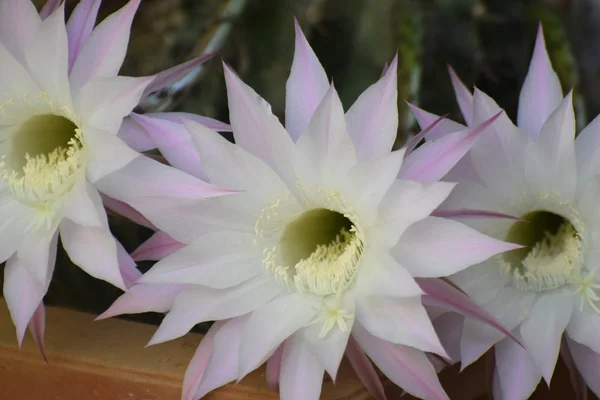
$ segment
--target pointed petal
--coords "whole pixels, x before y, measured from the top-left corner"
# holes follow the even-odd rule
[[[436,140],[450,133],[461,131],[465,130],[465,126],[449,119],[444,118],[429,131],[425,136],[427,140]],[[425,129],[430,126],[436,121],[441,118],[440,116],[430,113],[414,105],[407,103],[407,104],[418,123],[421,129]]]
[[[262,255],[253,243],[257,235],[247,233],[222,231],[206,234],[154,265],[152,269],[145,274],[140,281],[144,283],[183,283],[194,284],[217,289],[228,288],[239,284],[250,279],[263,271],[262,266]],[[223,244],[227,244],[227,250],[222,249]]]
[[[571,318],[567,327],[567,331],[570,338],[583,345],[587,346],[595,352],[600,354],[600,338],[596,333],[600,331],[600,315],[593,310],[586,303],[581,309],[577,303],[574,308]]]
[[[304,294],[292,294],[269,302],[251,314],[243,334],[240,348],[238,374],[238,379],[240,380],[267,360],[281,343],[314,318],[316,314],[315,308],[310,306],[306,300]],[[284,373],[282,370],[282,378],[280,383],[284,389],[283,377]],[[289,341],[283,349],[291,345]],[[285,366],[285,356],[283,362]]]
[[[3,294],[8,306],[11,317],[16,328],[18,343],[21,345],[26,329],[40,304],[46,292],[48,287],[42,285],[29,274],[25,266],[15,255],[7,260],[4,274],[4,281]],[[50,266],[53,268],[54,264]]]
[[[600,115],[593,119],[577,136],[575,143],[578,180],[580,182],[585,182],[594,175],[600,173]]]
[[[294,141],[306,130],[315,110],[322,100],[329,88],[329,82],[327,76],[315,54],[305,37],[296,19],[295,21],[295,48],[293,61],[289,77],[286,84],[286,128]]]
[[[107,210],[109,210],[119,215],[124,217],[137,224],[152,230],[157,230],[157,228],[153,225],[140,213],[128,204],[105,195],[101,195],[102,201]]]
[[[460,79],[452,67],[448,65],[448,70],[454,90],[457,101],[462,114],[466,124],[469,126],[472,124],[473,118],[473,96],[471,92],[464,84]]]
[[[589,387],[597,396],[600,395],[600,378],[599,374],[600,370],[600,354],[593,351],[591,349],[572,340],[567,335],[566,339],[576,367]]]
[[[421,302],[421,296],[415,296],[410,298],[403,298],[391,299],[384,297],[375,297],[358,299],[356,305],[356,320],[373,335],[389,342],[413,347],[421,350],[447,356],[434,330],[430,320]]]
[[[575,400],[588,400],[588,390],[587,385],[583,377],[579,371],[578,371],[568,346],[569,337],[566,334],[561,343],[561,348],[560,355],[561,359],[567,368],[569,375],[571,385],[575,393]]]
[[[549,384],[557,361],[559,352],[562,335],[568,323],[572,313],[573,305],[570,293],[566,289],[547,292],[539,296],[534,303],[529,317],[522,322],[520,330],[523,342],[535,364],[541,372],[546,382]]]
[[[42,8],[39,14],[40,18],[43,20],[45,19],[55,11],[56,11],[61,4],[63,0],[47,0],[43,7]]]
[[[135,261],[144,261],[151,260],[158,261],[174,253],[186,245],[175,240],[166,233],[161,231],[158,231],[146,241],[139,246],[131,255]]]
[[[155,146],[172,166],[201,179],[209,180],[203,169],[200,156],[194,145],[190,134],[182,123],[177,123],[166,120],[144,116],[145,115],[132,114],[132,118],[142,127],[144,128]]]
[[[294,335],[286,341],[283,352],[280,379],[280,393],[281,399],[288,400],[319,400],[323,381],[324,370],[316,356],[305,339],[299,333]]]
[[[346,351],[346,356],[360,381],[367,389],[372,397],[376,400],[387,400],[382,382],[377,372],[370,361],[365,354],[356,341],[353,336],[349,336],[348,345]]]
[[[355,324],[352,334],[359,345],[384,374],[393,382],[411,394],[427,400],[449,400],[438,380],[435,370],[422,351],[406,346],[390,343],[371,335],[368,331],[359,324]]]
[[[460,347],[464,320],[464,316],[451,312],[447,312],[432,320],[435,329],[439,337],[441,342],[449,356],[452,363],[460,362]],[[446,366],[444,362],[442,362],[442,368]],[[427,304],[424,299],[424,304]]]
[[[182,396],[182,400],[193,400],[195,394],[199,387],[213,351],[214,341],[214,337],[227,321],[216,321],[211,327],[202,339],[195,352],[186,370],[183,383]]]
[[[75,95],[83,85],[94,77],[112,77],[116,76],[123,62],[129,40],[130,30],[133,18],[141,0],[131,0],[125,6],[102,21],[92,32],[81,48],[70,73],[71,91]]]
[[[471,148],[475,143],[479,137],[502,113],[499,113],[486,121],[474,127],[461,131],[448,134],[439,139],[426,143],[407,156],[400,172],[399,179],[415,180],[423,182],[434,182],[439,180],[451,170],[457,163]]]
[[[45,325],[45,308],[43,302],[40,302],[33,315],[29,323],[29,329],[34,341],[46,363],[48,363],[47,357],[45,353],[44,337]]]
[[[143,114],[147,117],[160,119],[169,121],[175,123],[183,123],[183,121],[188,120],[195,122],[215,131],[220,132],[232,132],[232,127],[228,124],[222,122],[211,118],[190,113],[182,112],[161,112],[157,113],[153,113]]]
[[[0,41],[17,60],[24,61],[24,51],[32,40],[38,30],[41,23],[41,19],[33,3],[29,0],[15,0],[11,1],[3,1],[0,4]]]
[[[281,287],[277,284],[268,279],[256,279],[242,283],[236,287],[220,290],[195,286],[182,292],[175,300],[170,311],[164,319],[148,345],[160,343],[180,337],[187,333],[192,327],[198,323],[214,320],[233,318],[246,314],[261,307],[281,292]]]
[[[108,227],[93,227],[81,226],[66,219],[61,222],[59,229],[62,243],[71,260],[88,274],[96,278],[104,280],[125,291],[126,287],[120,272],[117,256],[117,248],[115,240]]]
[[[90,125],[97,129],[104,130],[116,134],[120,128],[123,118],[129,115],[138,102],[144,89],[151,83],[153,77],[134,78],[130,77],[117,76],[115,77],[97,77],[86,82],[81,88],[77,95],[75,103],[79,114],[85,123]]]
[[[67,205],[65,207],[65,217],[80,225],[95,227],[107,226],[108,222],[102,200],[96,188],[84,179],[73,187],[69,196]]]
[[[94,27],[101,2],[101,0],[81,0],[74,9],[67,23],[68,46],[69,50],[68,64],[69,72],[70,72],[77,58],[82,47],[92,32]]]
[[[120,271],[127,289],[128,289],[134,285],[143,274],[138,270],[135,262],[120,242],[116,239],[117,249],[117,257]]]
[[[346,117],[348,131],[354,142],[359,160],[366,160],[385,155],[391,150],[397,134],[398,124],[397,93],[397,75],[398,55],[396,55],[382,78],[363,92],[347,112]]]
[[[441,116],[421,130],[420,132],[409,140],[404,147],[406,148],[406,152],[407,154],[413,151],[421,141],[425,139],[429,133],[435,129],[445,118],[449,115],[447,114]]]
[[[249,317],[243,316],[228,321],[223,324],[215,334],[212,341],[212,352],[199,385],[192,399],[196,400],[202,398],[209,392],[236,379],[238,368],[238,357],[242,333]]]
[[[520,129],[526,132],[531,138],[537,138],[543,125],[552,112],[557,108],[562,99],[562,91],[559,79],[553,69],[546,48],[542,28],[540,24],[532,59],[530,63],[529,70],[520,93],[517,123]]]
[[[25,241],[27,236],[26,227],[35,222],[34,218],[30,215],[31,213],[27,207],[12,199],[11,196],[0,196],[0,243],[3,243],[0,247],[0,261],[4,262],[17,251],[23,241]]]
[[[290,161],[294,143],[277,118],[272,114],[270,105],[245,83],[241,81],[229,67],[224,64],[224,68],[231,124],[234,133],[235,141],[239,146],[263,160],[283,177],[292,177]]]
[[[84,140],[89,150],[87,153],[86,174],[89,181],[95,183],[100,179],[105,177],[123,168],[137,158],[142,158],[142,156],[128,146],[114,134],[105,131],[92,129],[84,129]]]
[[[175,299],[187,286],[180,284],[141,284],[137,283],[131,287],[122,295],[103,313],[96,318],[98,320],[104,319],[123,314],[131,314],[149,312],[166,312],[170,310]]]
[[[214,57],[216,53],[214,51],[213,53],[205,54],[187,61],[183,63],[162,71],[154,76],[154,80],[152,82],[144,91],[142,98],[146,97],[152,93],[162,89],[171,85],[184,78],[195,70],[199,68],[200,65]]]
[[[508,330],[492,315],[478,305],[465,294],[450,284],[440,279],[420,278],[417,281],[426,294],[423,298],[423,303],[426,305],[441,307],[455,312],[466,317],[468,317],[494,328],[500,332],[516,340],[516,337]]]
[[[493,384],[498,385],[502,393],[502,399],[507,400],[516,400],[527,399],[533,392],[537,386],[541,378],[541,374],[526,350],[510,339],[506,338],[497,344],[495,348],[496,370],[497,368],[498,378]]]
[[[144,152],[152,150],[156,148],[156,145],[150,136],[147,130],[142,127],[131,117],[127,117],[123,119],[118,135],[125,143],[133,149],[139,152]]]
[[[29,233],[24,241],[22,242],[17,251],[17,256],[22,264],[27,270],[31,278],[37,280],[40,285],[47,287],[52,277],[53,267],[56,261],[57,236],[57,232],[47,231],[41,229],[37,231]]]
[[[279,391],[279,386],[281,366],[282,361],[283,349],[285,342],[278,347],[278,348],[271,357],[267,360],[265,372],[267,384],[270,389],[277,392]]]
[[[25,94],[38,96],[41,90],[37,84],[32,79],[29,73],[22,64],[18,62],[0,42],[0,61],[2,68],[0,71],[0,102],[4,103],[8,101],[12,98],[20,98]],[[9,117],[9,116],[3,113],[3,117]],[[0,14],[1,16],[1,7]]]
[[[66,107],[71,108],[72,104],[68,74],[68,47],[66,30],[64,20],[64,2],[56,11],[40,24],[39,30],[37,31],[30,44],[25,50],[25,57],[27,61],[28,69],[31,73],[33,78],[47,95],[50,100]]]
[[[409,227],[403,234],[398,243],[391,252],[398,262],[402,265],[415,277],[441,277],[450,275],[466,268],[484,261],[492,256],[503,252],[520,248],[521,246],[501,241],[482,234],[470,227],[452,220],[434,217],[427,217]],[[435,235],[430,234],[435,231]]]

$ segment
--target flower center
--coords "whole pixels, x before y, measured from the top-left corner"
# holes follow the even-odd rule
[[[82,132],[74,122],[63,116],[52,114],[35,115],[22,123],[10,137],[3,142],[1,146],[2,154],[0,164],[0,177],[5,185],[20,202],[43,211],[51,207],[50,203],[60,197],[71,189],[75,181],[77,172],[81,169],[83,154]]]
[[[517,222],[511,226],[505,239],[507,241],[522,245],[525,247],[499,255],[504,271],[513,285],[518,289],[524,291],[542,291],[551,290],[576,280],[580,277],[583,265],[582,241],[578,232],[569,220],[557,214],[546,211],[534,211],[523,216],[521,221]]]

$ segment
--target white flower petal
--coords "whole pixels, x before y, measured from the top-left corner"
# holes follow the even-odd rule
[[[170,310],[176,297],[189,286],[180,284],[136,284],[131,287],[122,295],[103,313],[99,315],[96,319],[104,319],[123,314],[130,314],[146,312],[166,312]]]
[[[94,27],[101,2],[101,0],[84,0],[79,2],[72,12],[66,25],[68,38],[69,50],[69,73],[77,57],[81,48],[92,32]]]
[[[12,0],[0,2],[0,42],[20,61],[24,61],[24,51],[38,30],[41,23],[41,19],[33,3],[29,0]]]
[[[56,259],[58,232],[54,231],[48,231],[42,229],[27,234],[26,239],[21,244],[17,252],[17,257],[21,265],[28,270],[29,276],[36,280],[41,286],[48,287],[52,277],[53,267],[55,263]]]
[[[89,126],[84,128],[84,145],[87,150],[87,154],[86,173],[89,180],[94,183],[100,179],[116,171],[121,169],[141,155],[132,149],[114,134],[106,131],[93,129]]]
[[[280,376],[280,395],[282,400],[318,400],[320,397],[323,380],[324,369],[311,347],[301,333],[296,333],[287,340],[283,349],[282,362]]]
[[[448,69],[451,80],[455,94],[456,99],[466,124],[471,126],[473,118],[473,96],[471,92],[464,84],[460,79],[452,67],[448,66]]]
[[[41,90],[38,85],[32,79],[29,73],[0,42],[0,63],[2,67],[0,70],[0,102],[4,103],[12,98],[21,99],[25,96],[40,96]],[[28,2],[30,0],[24,0]]]
[[[494,381],[494,386],[498,385],[498,388],[502,395],[498,400],[516,400],[527,399],[533,392],[537,386],[541,378],[541,373],[538,369],[526,350],[510,338],[506,338],[496,345],[495,350],[496,367],[498,376]]]
[[[596,353],[600,353],[600,335],[597,334],[600,332],[600,315],[590,308],[588,304],[584,304],[584,309],[580,311],[579,304],[576,303],[570,320],[567,326],[567,332],[570,338],[581,344],[586,346]]]
[[[292,294],[273,300],[251,314],[245,327],[240,347],[238,376],[239,380],[265,362],[281,343],[302,327],[309,323],[316,316],[316,308],[311,305],[304,294]]]
[[[577,369],[582,376],[586,383],[596,396],[600,395],[600,378],[599,374],[600,370],[600,355],[591,350],[591,349],[572,340],[567,336],[566,338],[570,352],[573,358],[573,360]]]
[[[84,179],[76,183],[72,189],[69,195],[68,201],[64,208],[65,217],[80,225],[96,227],[108,226],[107,216],[100,196],[96,188]]]
[[[0,261],[4,262],[16,251],[26,236],[26,230],[29,225],[35,222],[35,218],[30,209],[16,201],[4,193],[0,198],[0,243],[3,243],[0,247]]]
[[[597,116],[578,134],[575,140],[575,147],[577,168],[577,172],[580,184],[587,181],[591,177],[596,174],[600,173],[600,116]]]

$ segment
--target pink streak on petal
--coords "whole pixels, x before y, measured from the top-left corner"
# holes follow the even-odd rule
[[[141,272],[137,268],[135,262],[122,245],[118,240],[116,240],[117,248],[117,257],[121,274],[126,287],[128,289],[133,286],[138,279],[142,276]]]
[[[139,152],[143,152],[155,149],[156,146],[149,135],[148,132],[130,117],[124,118],[119,131],[118,136],[133,149]]]
[[[222,122],[208,117],[201,116],[194,114],[183,112],[167,112],[163,113],[156,113],[144,114],[149,117],[162,119],[173,122],[182,123],[183,120],[190,120],[194,122],[198,123],[218,132],[232,132],[232,127],[228,124]]]
[[[493,327],[511,338],[520,345],[523,346],[517,338],[508,330],[494,317],[474,302],[464,293],[449,283],[441,279],[423,278],[417,278],[416,280],[426,294],[423,298],[423,304],[433,306],[445,308],[456,312],[467,317],[473,318]]]
[[[49,363],[45,352],[44,342],[45,320],[45,310],[43,302],[40,302],[39,306],[36,309],[29,323],[29,329],[34,341],[46,363]]]
[[[457,101],[462,114],[466,124],[469,126],[472,124],[473,116],[473,96],[471,92],[464,84],[460,79],[452,67],[448,64],[448,70],[454,90]]]
[[[272,390],[277,392],[279,389],[279,380],[281,368],[282,358],[283,352],[283,348],[285,345],[285,341],[274,353],[267,361],[266,366],[266,378],[268,387]]]
[[[185,289],[187,285],[177,284],[135,284],[122,295],[103,313],[98,316],[95,320],[100,320],[123,314],[131,314],[147,312],[166,312],[172,307],[172,303],[179,293]]]
[[[299,25],[295,18],[295,48],[293,61],[290,74],[286,84],[286,128],[290,135],[294,141],[306,130],[315,111],[329,89],[329,82],[325,72],[314,52],[310,46]]]
[[[141,0],[130,0],[128,4],[102,21],[93,31],[81,48],[70,72],[71,89],[73,93],[77,93],[81,87],[92,78],[102,76],[107,77],[116,76],[123,62],[129,40],[131,26],[133,19]]]
[[[48,0],[43,7],[39,14],[41,19],[43,20],[45,19],[56,10],[57,10],[60,5],[62,2],[62,0]]]
[[[600,396],[600,354],[596,353],[588,347],[574,341],[567,336],[564,337],[568,345],[573,361],[579,372],[591,390],[598,396]]]
[[[377,372],[368,358],[352,336],[350,336],[348,342],[347,348],[345,353],[352,367],[360,380],[367,389],[373,398],[377,400],[385,400],[387,399],[383,385]]]
[[[69,49],[68,71],[70,72],[82,46],[92,32],[94,27],[101,2],[101,0],[81,0],[73,11],[67,23],[67,30]]]
[[[568,345],[567,342],[569,339],[564,336],[561,342],[561,347],[560,354],[563,361],[569,373],[569,377],[573,388],[575,392],[575,400],[587,400],[587,386],[585,381],[579,371],[578,371]]]
[[[128,219],[137,224],[153,230],[157,230],[157,228],[140,213],[132,207],[125,203],[103,194],[101,194],[102,200],[105,207],[111,211]]]
[[[435,141],[429,142],[419,148],[407,156],[400,172],[399,178],[424,182],[434,182],[439,180],[451,170],[456,164],[471,148],[479,137],[503,112],[502,111],[476,127],[467,129],[447,135]]]
[[[465,126],[449,119],[444,119],[433,129],[425,135],[426,140],[436,140],[450,133],[464,130]],[[407,102],[407,104],[421,128],[424,129],[437,120],[439,116],[428,112],[412,104]]]
[[[139,246],[131,255],[135,261],[160,260],[175,252],[185,246],[185,244],[178,242],[166,233],[162,231],[158,231],[151,237]]]
[[[411,139],[409,141],[405,146],[406,148],[406,154],[411,153],[423,139],[443,120],[447,118],[448,114],[444,114],[430,124],[420,132]]]
[[[208,54],[197,57],[156,74],[152,83],[147,87],[143,93],[142,98],[147,96],[154,92],[173,84],[187,75],[199,66],[212,58],[216,55],[216,51]]]
[[[453,219],[470,218],[481,218],[504,219],[508,219],[518,221],[522,221],[521,218],[517,217],[511,215],[498,212],[488,211],[484,210],[468,209],[442,209],[440,210],[436,210],[431,213],[431,216],[445,218]]]

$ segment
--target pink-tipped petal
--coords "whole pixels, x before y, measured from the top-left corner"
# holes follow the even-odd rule
[[[121,289],[126,290],[126,286],[120,271],[117,256],[117,249],[116,242],[108,227],[90,227],[79,225],[65,219],[61,223],[60,228],[60,234],[62,243],[71,260],[88,274],[96,278],[104,280]]]
[[[286,341],[282,357],[282,363],[280,377],[280,395],[282,399],[289,400],[318,400],[320,397],[324,371],[323,367],[309,345],[300,334],[296,334]]]
[[[142,98],[147,96],[154,92],[162,89],[173,84],[192,72],[205,62],[214,57],[216,53],[212,53],[203,55],[192,59],[188,61],[165,70],[155,75],[153,82],[147,87],[143,93]]]
[[[125,6],[102,21],[92,32],[81,47],[70,73],[71,91],[75,94],[87,82],[96,77],[112,77],[116,76],[123,62],[128,45],[131,26],[133,19],[141,0],[131,0]]]
[[[589,387],[595,395],[600,396],[600,355],[584,345],[580,344],[566,336],[567,343],[575,365]]]
[[[182,400],[193,400],[195,394],[199,386],[213,351],[213,345],[214,337],[219,331],[226,321],[216,321],[211,327],[202,339],[195,352],[186,370],[183,383],[182,396]]]
[[[355,340],[354,337],[350,336],[345,354],[359,379],[367,389],[372,397],[376,400],[387,400],[382,382],[377,372],[368,358]]]
[[[47,0],[39,14],[40,18],[43,20],[45,19],[55,11],[56,11],[61,4],[63,0]]]
[[[279,386],[281,366],[282,360],[283,350],[285,343],[284,341],[278,348],[268,360],[267,359],[265,374],[268,387],[275,392],[279,392]]]
[[[67,35],[64,20],[64,3],[62,3],[57,10],[41,23],[31,42],[24,51],[28,69],[34,79],[43,91],[49,100],[67,108],[72,108],[71,94],[69,88],[69,79],[67,71],[68,50]]]
[[[175,240],[166,233],[162,231],[158,231],[151,237],[137,248],[131,255],[135,261],[142,261],[151,260],[158,261],[174,253],[186,245]]]
[[[457,132],[446,135],[439,139],[426,143],[407,156],[400,172],[399,177],[401,179],[415,180],[423,182],[433,182],[439,180],[446,175],[471,148],[475,143],[479,137],[502,113],[502,111],[491,118],[477,126]]]
[[[484,210],[470,209],[440,209],[432,212],[431,216],[442,218],[455,219],[485,218],[496,219],[505,219],[518,221],[521,220],[519,217],[514,216],[503,213],[491,211]]]
[[[67,23],[67,30],[69,49],[68,67],[70,72],[81,48],[92,32],[95,24],[99,8],[102,0],[81,0],[73,11]]]
[[[467,127],[463,125],[446,118],[441,121],[425,135],[426,140],[436,140],[450,133],[462,131]],[[428,112],[412,104],[408,103],[407,104],[418,123],[421,129],[425,129],[439,119],[439,116]]]
[[[135,262],[120,242],[116,239],[117,249],[117,257],[120,271],[124,281],[127,288],[128,289],[132,287],[143,274],[138,270]]]
[[[290,180],[294,179],[290,160],[294,146],[294,142],[277,118],[272,114],[270,105],[251,88],[243,82],[225,63],[224,68],[231,125],[233,129],[236,144],[263,160],[283,177]]]
[[[566,335],[561,342],[560,356],[566,367],[569,373],[570,382],[575,393],[575,400],[588,400],[587,391],[587,385],[581,374],[578,370],[573,359],[568,343],[569,339]]]
[[[359,324],[355,324],[352,334],[361,348],[388,378],[393,382],[409,393],[426,400],[449,400],[437,377],[435,370],[423,352],[411,347],[389,343],[372,335]]]
[[[157,228],[140,213],[132,207],[127,204],[123,202],[110,197],[106,195],[101,195],[102,202],[107,209],[119,215],[124,217],[137,224],[152,230],[157,230]]]
[[[262,307],[251,313],[243,334],[239,354],[238,380],[240,380],[267,360],[282,342],[286,340],[299,329],[309,323],[316,315],[316,311],[305,299],[305,294],[292,294],[269,302]],[[292,342],[287,342],[285,347],[293,346]],[[270,329],[263,329],[268,325]],[[273,321],[278,321],[274,325]]]
[[[460,79],[452,67],[448,65],[448,70],[458,104],[464,119],[467,126],[471,126],[473,119],[473,96],[471,92],[464,84]]]
[[[494,381],[494,390],[502,393],[502,399],[509,400],[528,399],[537,386],[541,378],[541,374],[526,350],[510,339],[507,338],[495,345],[495,356],[497,377]]]
[[[27,327],[43,299],[48,287],[41,284],[30,275],[22,262],[15,255],[7,260],[4,273],[4,278],[3,295],[6,301],[12,320],[15,325],[19,347],[21,344]],[[55,265],[51,263],[51,269]]]
[[[329,82],[327,76],[315,54],[305,37],[299,25],[297,20],[295,20],[295,49],[293,61],[290,74],[286,84],[286,128],[294,141],[298,139],[303,132],[307,129],[313,114],[325,95],[329,88]]]
[[[391,251],[392,255],[415,277],[445,277],[486,260],[495,255],[503,252],[520,248],[521,246],[497,240],[481,233],[474,229],[456,221],[435,217],[428,217],[410,226],[406,231],[405,231],[397,245]],[[435,231],[435,235],[430,234]]]
[[[396,55],[382,78],[363,92],[347,112],[346,117],[348,132],[355,144],[357,155],[361,161],[383,156],[391,150],[397,134],[398,124],[397,93],[397,75],[398,55]]]
[[[32,40],[39,28],[42,21],[32,1],[28,0],[11,0],[0,2],[0,41],[17,60],[24,61],[24,51]]]
[[[209,392],[236,379],[238,370],[240,341],[246,324],[248,320],[248,316],[242,316],[228,321],[219,327],[212,340],[212,353],[205,369],[199,385],[190,400],[197,400],[203,397]]]
[[[156,147],[159,149],[161,153],[172,166],[201,179],[208,180],[202,166],[200,156],[193,143],[190,135],[183,124],[136,114],[132,114],[132,118],[141,126],[145,129]]]
[[[357,300],[356,307],[356,321],[373,335],[387,342],[409,346],[424,351],[435,353],[447,358],[446,353],[421,302],[421,295],[408,298],[394,298],[374,296]]]
[[[214,119],[190,113],[182,112],[166,112],[162,113],[154,113],[144,114],[148,117],[155,118],[165,120],[176,123],[183,123],[183,121],[187,120],[195,122],[215,131],[220,132],[231,132],[232,128],[230,125]]]
[[[453,312],[445,312],[445,313],[432,320],[434,327],[440,338],[441,342],[448,354],[452,363],[456,363],[460,361],[461,348],[460,350],[464,320],[463,316]],[[435,359],[440,362],[440,370],[449,364],[439,359],[440,358],[431,357],[430,360]],[[425,304],[427,302],[423,300]]]
[[[419,133],[409,140],[405,146],[406,150],[406,155],[413,151],[422,140],[424,140],[427,135],[441,122],[449,115],[445,114],[438,118],[419,132]]]
[[[157,147],[145,128],[141,127],[132,117],[127,117],[123,119],[118,135],[118,136],[133,149],[140,152],[143,152],[155,149]]]
[[[46,363],[48,363],[48,360],[45,351],[44,339],[45,323],[46,318],[45,313],[45,308],[43,302],[40,302],[33,315],[29,323],[29,330],[32,335],[33,339],[41,354]]]
[[[517,123],[520,129],[526,132],[530,137],[535,138],[539,136],[542,126],[550,115],[558,106],[562,99],[562,91],[559,79],[553,69],[546,49],[542,27],[540,25],[532,58],[530,63],[529,70],[520,93]]]
[[[166,312],[170,310],[176,297],[186,288],[186,285],[176,284],[136,284],[131,287],[122,295],[104,312],[95,319],[100,320],[123,314],[131,314],[149,312]]]
[[[417,281],[426,294],[423,298],[423,303],[430,306],[442,307],[490,326],[508,336],[512,339],[518,342],[515,336],[508,330],[493,316],[477,304],[465,294],[450,284],[440,279],[420,278]]]

